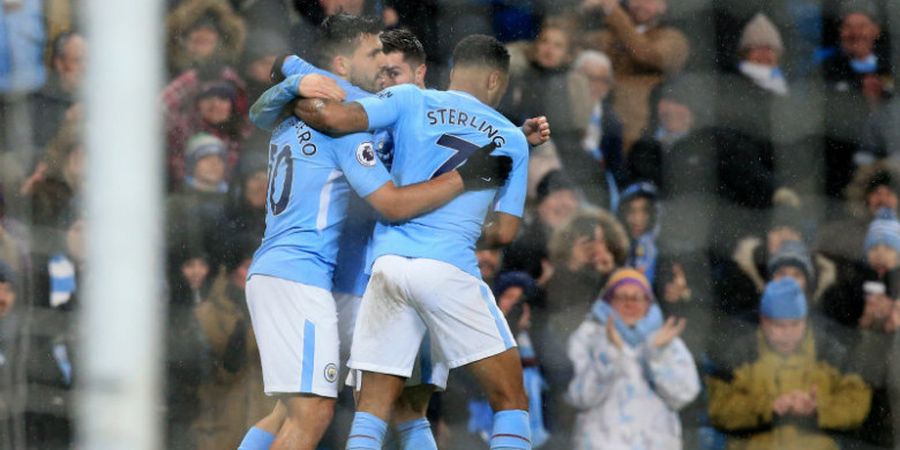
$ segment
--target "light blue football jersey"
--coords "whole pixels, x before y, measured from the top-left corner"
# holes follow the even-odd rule
[[[369,279],[365,266],[368,256],[371,252],[370,243],[376,220],[377,214],[372,207],[357,195],[351,191],[347,211],[346,222],[338,241],[338,252],[335,266],[332,290],[337,293],[346,293],[362,297]],[[315,73],[327,76],[335,80],[346,93],[349,101],[372,95],[330,72],[320,69],[296,56],[291,56],[285,59],[282,69],[287,78],[262,94],[259,100],[255,102],[250,112],[251,121],[260,128],[271,129],[285,106],[297,97],[297,87],[301,78],[306,75]],[[376,153],[383,164],[389,169],[391,161],[393,142],[388,133],[380,132],[374,135],[374,145]]]
[[[316,132],[294,116],[284,119],[273,132],[269,152],[269,185],[267,195],[266,230],[260,247],[255,254],[248,275],[269,275],[331,290],[340,234],[346,221],[351,188],[362,197],[366,197],[389,181],[391,177],[376,156],[371,134],[357,133],[335,138]]]
[[[426,181],[460,166],[473,151],[492,142],[497,145],[494,155],[504,154],[512,158],[513,168],[508,181],[502,188],[466,192],[447,204],[431,212],[404,222],[392,224],[384,222],[377,223],[373,241],[373,258],[388,254],[444,261],[480,278],[475,256],[475,244],[482,231],[483,222],[493,203],[494,210],[518,217],[522,216],[526,194],[528,155],[528,144],[522,131],[503,116],[468,93],[457,91],[422,90],[412,85],[400,85],[386,89],[377,95],[356,100],[366,110],[370,129],[387,129],[394,138],[394,149],[392,173],[395,184],[404,186]]]

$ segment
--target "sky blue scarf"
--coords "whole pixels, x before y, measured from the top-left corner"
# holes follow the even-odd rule
[[[624,341],[631,347],[637,347],[662,326],[663,322],[663,317],[660,309],[656,303],[651,305],[646,315],[633,327],[627,326],[609,304],[602,299],[597,299],[592,308],[592,313],[595,318],[605,325],[609,317],[613,317],[615,327]]]

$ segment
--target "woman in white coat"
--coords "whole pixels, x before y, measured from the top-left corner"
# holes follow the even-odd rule
[[[613,273],[589,315],[569,339],[568,352],[576,373],[568,388],[568,400],[578,411],[575,432],[575,449],[678,450],[683,447],[678,410],[692,401],[700,391],[700,382],[693,358],[684,343],[678,336],[685,328],[685,319],[670,318],[664,322],[647,280],[642,273],[633,269],[620,269]]]

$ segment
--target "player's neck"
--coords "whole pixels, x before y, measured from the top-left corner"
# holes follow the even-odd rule
[[[483,103],[489,104],[489,97],[487,90],[475,83],[466,82],[465,80],[452,80],[448,88],[450,90],[459,91],[467,93],[471,95]]]

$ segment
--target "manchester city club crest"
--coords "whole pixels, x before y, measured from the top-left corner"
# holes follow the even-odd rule
[[[332,363],[328,363],[324,369],[324,376],[327,382],[332,383],[336,381],[338,375],[338,371],[336,365]]]

